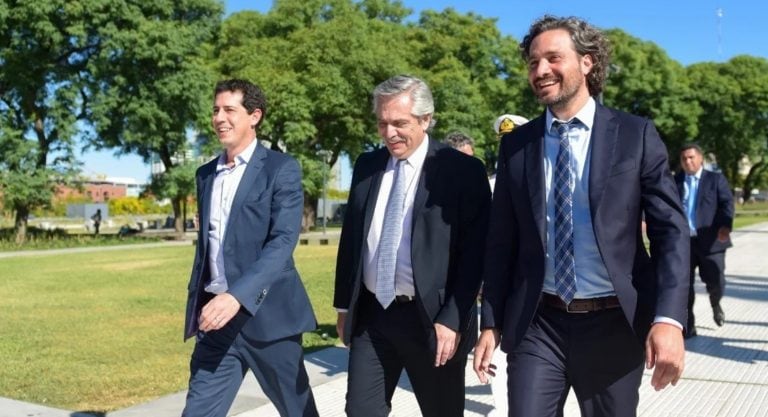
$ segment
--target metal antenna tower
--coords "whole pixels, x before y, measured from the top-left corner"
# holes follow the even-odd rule
[[[715,11],[717,19],[717,50],[718,58],[722,58],[722,18],[724,14],[722,7],[717,7]]]

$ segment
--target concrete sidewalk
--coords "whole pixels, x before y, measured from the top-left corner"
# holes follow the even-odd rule
[[[715,325],[703,285],[697,281],[696,291],[699,295],[695,307],[699,336],[686,341],[686,369],[680,384],[657,393],[649,384],[650,372],[646,372],[641,387],[638,415],[642,417],[737,417],[764,416],[768,414],[768,334],[768,230],[767,223],[733,232],[734,247],[727,252],[727,275],[728,285],[722,305],[726,315],[726,325],[720,328]],[[347,350],[342,348],[330,348],[307,355],[306,363],[320,413],[322,417],[343,416],[346,381]],[[231,417],[277,417],[278,413],[265,397],[252,375],[248,374],[230,413]],[[147,403],[109,413],[106,417],[178,417],[183,407],[185,393],[181,392]],[[85,417],[89,415],[0,398],[0,417]],[[466,388],[466,416],[486,416],[493,408],[489,386],[480,384],[468,365]],[[407,380],[404,376],[394,396],[392,416],[400,417],[419,416],[418,407]],[[575,417],[581,415],[572,395],[566,403],[565,417]]]

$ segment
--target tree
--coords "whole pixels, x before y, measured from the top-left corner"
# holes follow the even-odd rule
[[[604,93],[606,104],[625,111],[652,119],[668,149],[670,160],[674,165],[678,159],[679,148],[698,133],[697,121],[702,111],[698,103],[693,98],[693,92],[683,66],[668,57],[665,51],[653,43],[640,40],[618,29],[607,30],[613,51]]]
[[[213,0],[199,0],[139,2],[127,0],[104,1],[88,0],[78,2],[53,0],[45,2],[3,2],[0,6],[0,165],[4,172],[0,179],[5,206],[13,208],[16,214],[17,241],[24,241],[28,215],[32,208],[50,203],[55,182],[64,180],[75,172],[77,164],[74,156],[78,137],[90,140],[97,148],[114,147],[120,152],[136,152],[147,160],[156,151],[168,171],[174,167],[174,155],[184,150],[186,129],[203,114],[201,97],[208,94],[212,84],[205,69],[201,46],[215,35],[221,20],[222,4]],[[177,200],[173,207],[177,215],[179,205]]]
[[[714,155],[718,166],[733,187],[743,187],[743,193],[746,202],[751,194],[751,190],[764,179],[768,154],[768,59],[748,56],[737,56],[724,63],[702,63],[693,65],[688,68],[688,74],[695,89],[695,98],[704,110],[698,120],[699,134],[696,139],[707,153]],[[741,166],[746,162],[748,169],[746,176],[742,177],[740,173]]]
[[[398,1],[370,0],[357,2],[350,0],[276,0],[268,13],[243,12],[230,16],[225,22],[216,48],[219,72],[226,77],[243,77],[260,84],[270,100],[270,108],[258,137],[282,146],[302,163],[305,194],[305,228],[314,224],[314,207],[322,187],[322,161],[317,152],[323,150],[331,151],[329,163],[334,164],[343,152],[354,160],[361,152],[381,146],[371,108],[371,92],[374,86],[398,73],[408,73],[424,78],[431,86],[437,102],[437,127],[431,136],[439,141],[449,130],[460,129],[476,136],[480,147],[494,148],[492,124],[496,116],[522,107],[525,82],[524,69],[517,52],[517,45],[511,38],[501,36],[493,21],[473,14],[463,15],[451,10],[423,13],[418,23],[405,22],[411,12]]]
[[[171,198],[177,233],[183,230],[182,202],[194,191],[194,170],[181,168],[189,147],[187,138],[190,131],[208,126],[214,79],[205,59],[209,51],[205,44],[218,34],[222,12],[222,4],[212,0],[189,0],[185,1],[164,0],[151,2],[122,2],[112,3],[115,19],[103,27],[102,36],[107,39],[94,71],[104,87],[95,92],[90,114],[97,135],[91,141],[98,148],[114,148],[119,153],[136,153],[149,163],[156,157],[163,164],[164,172],[160,178],[153,178],[153,192]]]
[[[440,12],[427,10],[422,13],[417,25],[409,33],[416,59],[412,65],[420,70],[432,89],[436,103],[436,126],[431,136],[440,141],[451,131],[461,131],[473,137],[476,143],[476,154],[485,160],[489,169],[495,165],[496,153],[496,135],[492,127],[495,120],[500,114],[513,113],[531,117],[542,110],[528,93],[526,67],[520,55],[517,42],[509,36],[502,36],[496,25],[496,19],[485,18],[472,13],[461,14],[450,8]]]
[[[371,112],[370,93],[373,86],[394,74],[408,71],[409,67],[404,57],[408,52],[392,54],[393,45],[404,45],[404,27],[397,22],[406,14],[397,2],[375,1],[354,2],[350,0],[322,1],[278,0],[267,14],[243,12],[232,15],[225,21],[219,41],[215,48],[219,71],[223,77],[239,77],[254,81],[263,88],[269,100],[269,107],[258,137],[271,142],[275,148],[282,147],[295,156],[302,166],[305,197],[304,226],[305,230],[314,224],[316,203],[322,188],[322,161],[317,153],[322,150],[330,151],[329,165],[333,165],[344,152],[352,158],[378,144]]]
[[[28,217],[32,209],[49,204],[52,196],[55,183],[65,181],[77,168],[74,156],[77,122],[86,119],[87,87],[91,81],[88,71],[88,66],[101,47],[101,41],[97,34],[100,12],[94,2],[76,3],[59,0],[45,2],[3,2],[0,6],[0,170],[0,187],[6,207],[15,211],[16,242],[25,242]]]

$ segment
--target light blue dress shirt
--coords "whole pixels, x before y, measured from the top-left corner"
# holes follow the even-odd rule
[[[585,106],[570,120],[560,122],[571,122],[576,120],[580,122],[572,126],[568,134],[571,151],[571,162],[573,170],[572,182],[575,272],[576,284],[576,298],[591,298],[615,295],[615,291],[600,253],[594,233],[589,202],[589,166],[591,158],[590,143],[596,105],[591,97]],[[555,206],[553,177],[560,140],[557,130],[553,125],[554,115],[547,109],[546,118],[544,170],[545,174],[547,223],[547,253],[544,283],[544,292],[556,295],[554,273],[554,235]]]
[[[701,169],[693,175],[686,175],[685,179],[683,197],[683,203],[686,210],[687,217],[690,230],[691,236],[697,236],[696,219],[696,204],[698,191],[702,170]]]

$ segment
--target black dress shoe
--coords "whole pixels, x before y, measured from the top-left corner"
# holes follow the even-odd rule
[[[689,339],[697,336],[697,333],[695,328],[690,328],[685,332],[684,337],[685,339]]]
[[[720,305],[718,304],[717,304],[712,307],[713,309],[713,318],[716,324],[720,327],[724,325],[725,321],[725,315]]]

